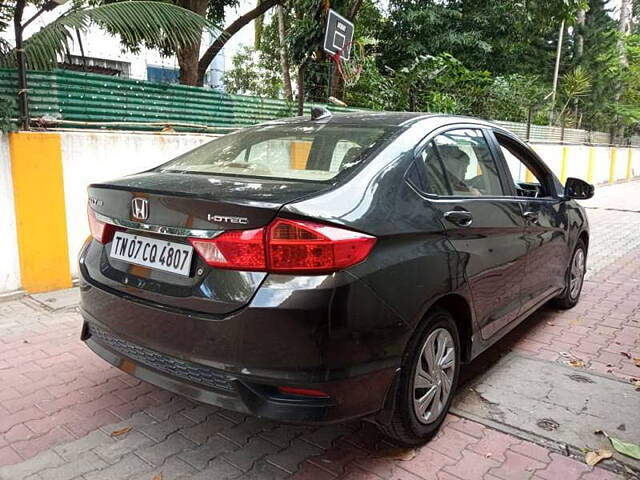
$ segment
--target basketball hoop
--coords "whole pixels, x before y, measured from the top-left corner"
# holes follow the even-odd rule
[[[336,63],[336,67],[346,86],[352,86],[356,84],[364,67],[365,53],[365,49],[361,42],[355,41],[345,45],[343,49],[338,50],[332,57],[332,60]],[[342,51],[350,52],[350,57],[345,59],[342,55]]]

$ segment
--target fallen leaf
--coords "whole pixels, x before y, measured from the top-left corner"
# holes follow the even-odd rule
[[[578,359],[575,359],[568,362],[569,365],[576,368],[581,368],[585,366],[585,364],[582,360]]]
[[[636,366],[639,367],[640,367],[640,357],[638,357],[633,359]]]
[[[632,359],[632,357],[630,353],[622,351],[622,352],[619,353],[628,359]]]
[[[621,440],[616,438],[609,435],[603,430],[598,430],[593,433],[600,435],[604,435],[611,443],[615,450],[624,455],[637,460],[640,460],[640,445],[627,442]]]
[[[116,430],[111,432],[110,436],[113,437],[119,437],[126,434],[132,430],[132,427],[128,426],[121,429]]]
[[[157,474],[151,479],[154,480],[162,480],[162,472],[161,472]]]
[[[375,455],[378,458],[383,458],[388,460],[392,460],[409,461],[416,457],[416,450],[413,448],[389,448],[391,449],[386,449],[379,452]]]
[[[627,442],[621,440],[614,437],[608,437],[611,443],[615,450],[624,455],[637,460],[640,460],[640,445]]]
[[[610,450],[604,449],[599,449],[595,451],[590,451],[586,453],[585,458],[587,465],[592,466],[596,465],[601,461],[605,459],[611,458],[614,454]]]

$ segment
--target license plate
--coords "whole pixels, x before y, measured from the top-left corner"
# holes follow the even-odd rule
[[[179,243],[165,241],[116,231],[111,246],[110,257],[138,265],[174,273],[185,276],[189,276],[190,269],[193,252],[193,247]]]

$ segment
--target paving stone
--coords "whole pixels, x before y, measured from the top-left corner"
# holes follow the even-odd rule
[[[100,470],[91,472],[84,474],[84,478],[87,480],[105,480],[124,479],[141,472],[150,470],[150,466],[134,454],[127,454],[116,463]]]
[[[214,415],[199,423],[181,430],[183,435],[198,444],[204,443],[212,435],[229,428],[234,425],[231,421],[220,416]]]
[[[183,410],[181,414],[186,416],[191,419],[195,422],[199,423],[220,410],[220,408],[214,406],[203,404],[196,404],[194,407]]]
[[[151,438],[157,441],[162,441],[169,435],[185,427],[191,426],[194,424],[193,420],[181,415],[176,414],[163,421],[140,427],[139,430],[140,431]]]
[[[489,473],[494,476],[506,480],[526,480],[531,478],[537,470],[544,469],[547,464],[531,459],[531,458],[512,451],[505,451],[505,460],[499,467],[491,469]]]
[[[259,437],[253,437],[243,448],[224,454],[223,458],[236,467],[246,472],[250,470],[256,461],[268,454],[275,453],[278,449],[278,447]]]
[[[145,409],[145,413],[160,421],[166,420],[173,415],[189,408],[193,407],[194,403],[191,401],[179,396],[174,396],[170,402]]]
[[[236,450],[241,447],[228,439],[218,435],[214,435],[208,439],[207,443],[192,448],[179,453],[178,457],[199,470],[205,468],[211,460],[222,455]]]
[[[0,479],[5,480],[16,480],[27,477],[44,469],[57,467],[65,463],[64,459],[52,450],[46,450],[38,455],[18,464],[0,468]]]
[[[206,469],[194,475],[187,477],[191,480],[228,480],[237,478],[242,475],[242,471],[221,459],[214,459]]]
[[[185,462],[176,457],[170,457],[165,463],[158,467],[156,467],[143,473],[134,476],[129,480],[152,480],[159,477],[163,480],[172,480],[181,477],[185,477],[189,478],[197,471]],[[211,480],[216,480],[212,478]]]
[[[277,426],[270,422],[254,417],[248,417],[241,423],[227,428],[220,432],[222,435],[239,444],[245,444],[250,438],[258,433],[266,430],[275,428]]]
[[[72,460],[80,454],[100,446],[108,446],[114,443],[114,441],[110,436],[99,430],[95,430],[86,436],[74,441],[54,447],[53,450],[66,460]]]
[[[289,473],[294,473],[303,461],[312,456],[321,454],[323,450],[316,446],[301,440],[293,440],[290,446],[281,451],[265,457],[265,460],[270,463]]]
[[[64,480],[73,478],[95,470],[102,469],[108,465],[92,452],[84,452],[72,461],[64,463],[57,467],[45,469],[38,472],[38,473],[43,480]]]
[[[462,460],[453,465],[447,466],[442,469],[446,472],[461,478],[468,478],[472,479],[481,478],[491,469],[499,465],[499,462],[487,457],[468,450],[462,451]]]
[[[93,451],[108,463],[114,463],[121,457],[132,451],[141,449],[156,444],[156,442],[148,437],[137,431],[133,430],[109,443],[106,443],[93,449]]]
[[[193,448],[195,444],[178,433],[174,433],[167,437],[167,439],[156,444],[136,450],[136,454],[149,463],[153,465],[160,465],[170,456],[178,453],[186,449]]]
[[[289,446],[294,439],[305,434],[310,434],[314,429],[314,427],[287,425],[280,425],[274,429],[259,433],[259,436],[282,448]]]
[[[277,480],[289,478],[290,474],[263,460],[258,460],[254,465],[254,467],[248,472],[239,477],[240,480]]]

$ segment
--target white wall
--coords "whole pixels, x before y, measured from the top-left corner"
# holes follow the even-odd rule
[[[7,135],[0,133],[0,293],[17,290],[20,288],[20,275],[15,213],[13,188],[11,172],[11,165]]]
[[[77,276],[77,254],[89,232],[86,215],[87,187],[90,183],[104,181],[150,169],[213,138],[211,135],[188,134],[164,134],[85,132],[62,132],[61,140],[69,256],[72,276]]]

